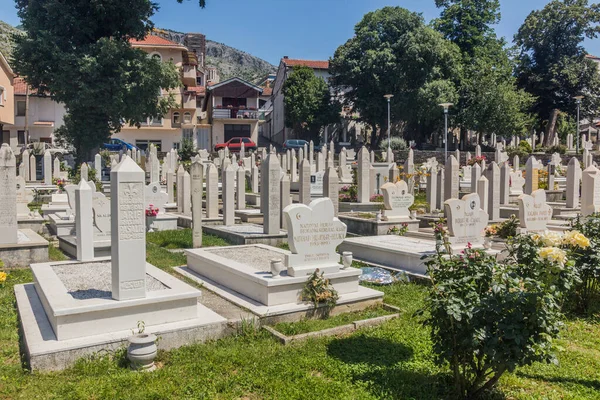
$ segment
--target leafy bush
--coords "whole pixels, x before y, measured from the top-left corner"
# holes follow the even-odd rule
[[[496,384],[505,371],[513,371],[516,367],[537,362],[555,362],[552,343],[562,325],[560,302],[564,291],[572,284],[576,276],[563,250],[555,248],[542,248],[529,236],[518,236],[511,240],[510,254],[505,262],[499,263],[495,257],[469,247],[460,255],[444,254],[439,251],[427,260],[428,273],[433,283],[423,311],[429,312],[424,324],[430,326],[434,351],[439,361],[449,363],[452,373],[456,395],[461,398],[477,398]]]
[[[592,305],[596,305],[600,299],[600,213],[595,213],[583,220],[578,218],[572,223],[572,227],[583,234],[590,242],[590,246],[581,249],[574,253],[575,265],[581,281],[574,289],[572,299],[574,305],[577,311],[590,311]]]
[[[324,273],[322,272],[317,268],[306,282],[302,290],[301,297],[302,301],[311,301],[315,307],[323,304],[332,309],[336,304],[339,297],[338,293],[333,287],[328,279],[324,277]]]
[[[525,140],[521,140],[518,145],[518,147],[529,154],[532,152],[532,148],[530,143]]]
[[[191,139],[186,138],[181,141],[179,150],[178,151],[179,156],[181,161],[190,161],[197,153],[196,149]]]
[[[500,224],[496,224],[486,227],[485,232],[486,237],[497,237],[502,239],[506,239],[517,236],[517,229],[519,226],[519,221],[515,215],[511,215],[511,217]]]
[[[405,151],[409,150],[408,144],[407,144],[406,140],[400,137],[391,137],[390,142],[390,146],[393,151]],[[380,150],[385,151],[386,151],[388,147],[388,143],[387,138],[383,140],[382,140],[379,146]]]
[[[508,146],[510,147],[506,147],[506,152],[509,157],[512,158],[516,155],[521,159],[526,159],[529,155],[529,153],[522,148],[520,147],[514,147]]]
[[[546,153],[551,153],[549,154],[557,153],[562,155],[566,154],[567,150],[567,146],[559,144],[559,145],[549,147],[546,151]]]

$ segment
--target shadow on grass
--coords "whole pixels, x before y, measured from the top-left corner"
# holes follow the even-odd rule
[[[520,377],[529,379],[555,383],[574,384],[583,386],[600,391],[600,381],[591,379],[581,379],[569,377],[550,377],[537,374],[530,374],[519,372],[515,373]]]
[[[432,399],[444,398],[446,393],[443,375],[430,374],[416,371],[412,361],[405,366],[402,363],[410,361],[413,357],[413,349],[405,345],[381,338],[371,337],[364,335],[358,335],[334,340],[328,345],[328,355],[348,364],[368,364],[370,368],[359,367],[352,375],[352,380],[368,383],[371,391],[380,395],[384,392],[386,397],[397,398]]]
[[[357,335],[333,340],[328,346],[327,351],[329,355],[346,363],[355,364],[359,364],[364,363],[379,366],[390,366],[395,364],[400,361],[405,361],[411,358],[413,354],[412,349],[402,344],[392,342],[386,339],[371,337],[364,335]]]

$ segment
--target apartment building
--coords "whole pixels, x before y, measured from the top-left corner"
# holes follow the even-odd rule
[[[14,124],[14,103],[13,86],[14,74],[5,57],[0,52],[0,132],[2,132],[2,143],[8,143],[12,145],[13,140],[11,140],[9,127]]]

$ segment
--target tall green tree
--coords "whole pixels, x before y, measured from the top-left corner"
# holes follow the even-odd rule
[[[155,4],[147,0],[134,0],[126,1],[100,0],[92,2],[85,0],[47,0],[39,1],[17,0],[16,4],[23,28],[27,34],[17,37],[14,55],[16,72],[25,77],[31,86],[52,96],[56,101],[64,103],[67,111],[63,127],[56,133],[75,148],[78,161],[82,161],[90,157],[90,151],[105,142],[113,132],[118,132],[124,123],[138,125],[149,117],[163,116],[174,104],[173,95],[158,96],[162,88],[167,91],[180,85],[178,71],[172,63],[164,63],[149,57],[141,50],[132,48],[129,42],[132,38],[143,39],[153,27],[150,18],[157,9]]]
[[[556,123],[560,111],[574,115],[576,111],[574,96],[585,95],[582,107],[583,115],[592,116],[600,110],[600,79],[597,66],[592,60],[586,58],[586,52],[582,44],[585,38],[597,38],[600,31],[600,4],[589,4],[587,0],[552,0],[543,9],[531,12],[515,36],[515,43],[520,49],[517,72],[519,85],[536,98],[531,110],[538,115],[546,130],[545,141],[546,147],[553,142],[556,132]]]
[[[328,85],[323,78],[317,77],[312,69],[306,66],[296,66],[293,70],[286,81],[283,88],[286,126],[293,129],[298,134],[302,137],[311,140],[317,140],[322,127],[332,123],[339,122],[341,107],[333,98]]]
[[[458,48],[444,39],[441,34],[426,25],[421,15],[399,7],[386,7],[365,15],[355,27],[355,35],[336,50],[334,57],[330,62],[333,83],[343,95],[344,102],[360,114],[361,119],[373,128],[371,147],[375,148],[386,134],[387,120],[387,104],[383,96],[387,94],[393,94],[391,105],[392,122],[404,121],[404,136],[409,139],[422,139],[427,137],[443,123],[443,110],[437,105],[441,102],[456,101],[457,92],[452,79],[459,73]]]
[[[459,92],[459,100],[454,109],[456,114],[456,124],[460,127],[464,142],[469,129],[484,135],[493,133],[504,134],[522,134],[530,129],[531,119],[527,112],[532,100],[528,94],[517,88],[513,73],[514,65],[502,39],[498,39],[492,26],[501,20],[499,0],[436,0],[436,6],[441,8],[441,15],[432,24],[449,40],[457,45],[461,52],[462,73],[455,82]]]

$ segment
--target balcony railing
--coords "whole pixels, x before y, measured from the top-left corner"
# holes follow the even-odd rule
[[[255,110],[235,108],[217,108],[213,110],[213,119],[240,119],[261,120],[265,120],[265,112],[261,110]]]

